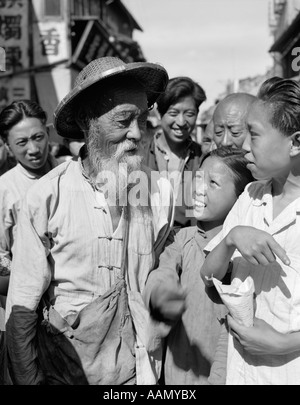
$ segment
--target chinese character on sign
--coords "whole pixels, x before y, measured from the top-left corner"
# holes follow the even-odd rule
[[[14,16],[0,16],[0,36],[4,37],[5,40],[14,39],[21,39],[22,30],[21,29],[21,25],[20,27],[22,16],[20,15],[16,15]]]
[[[6,50],[6,69],[9,70],[19,68],[23,68],[22,62],[21,61],[22,55],[22,51],[20,47],[18,46],[13,46],[11,47],[7,47]]]
[[[21,0],[0,0],[0,8],[11,8],[15,6],[16,5],[20,6],[18,7],[23,7],[23,1]]]
[[[58,47],[60,42],[59,35],[59,34],[55,28],[54,28],[47,30],[43,31],[41,35],[42,39],[42,55],[46,56],[49,55],[58,55],[59,51]]]
[[[20,99],[27,98],[26,93],[26,89],[23,87],[13,87],[12,92],[13,99]]]

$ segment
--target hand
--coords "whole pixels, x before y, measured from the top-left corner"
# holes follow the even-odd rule
[[[253,355],[271,355],[269,354],[278,355],[285,354],[284,347],[284,335],[278,332],[266,322],[258,318],[254,318],[254,323],[253,327],[247,327],[239,323],[232,318],[232,316],[228,315],[227,320],[230,332],[239,342],[243,347],[246,351]]]
[[[150,300],[151,310],[152,316],[158,320],[168,322],[174,324],[179,320],[181,316],[184,312],[186,308],[185,299],[186,301],[186,294],[180,285],[176,289],[172,288],[163,287],[157,288],[151,295]]]
[[[10,276],[8,275],[6,276],[0,276],[0,295],[7,296],[8,289]]]
[[[228,246],[235,246],[246,260],[255,265],[267,265],[275,261],[276,261],[276,255],[285,265],[290,265],[290,261],[285,251],[275,240],[272,235],[266,232],[250,226],[236,226],[230,231],[226,237],[226,242]]]

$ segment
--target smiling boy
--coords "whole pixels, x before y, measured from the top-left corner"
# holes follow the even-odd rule
[[[258,94],[258,100],[254,102],[249,111],[247,122],[250,134],[243,144],[249,162],[248,167],[257,181],[250,184],[229,213],[222,230],[207,247],[209,253],[201,270],[201,276],[206,284],[211,285],[208,279],[211,275],[221,280],[227,271],[230,260],[233,264],[231,279],[245,280],[249,277],[254,280],[256,300],[256,309],[253,327],[245,327],[228,315],[228,322],[231,333],[229,340],[226,384],[239,385],[283,385],[300,383],[300,219],[300,87],[295,81],[274,77],[264,82]]]

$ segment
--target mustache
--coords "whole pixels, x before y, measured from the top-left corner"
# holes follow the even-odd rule
[[[117,146],[117,147],[113,155],[117,160],[121,157],[122,157],[125,152],[130,151],[138,150],[139,149],[139,145],[135,142],[130,140],[126,140]]]
[[[130,140],[126,140],[120,145],[123,145],[124,150],[133,150],[138,149],[139,144],[135,142]]]

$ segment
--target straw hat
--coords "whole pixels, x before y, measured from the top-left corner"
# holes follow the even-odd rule
[[[76,123],[75,118],[78,103],[83,102],[87,89],[94,85],[99,86],[100,82],[105,83],[109,78],[116,77],[132,77],[142,84],[147,95],[149,106],[153,105],[160,94],[164,91],[169,79],[166,70],[161,66],[157,64],[144,62],[124,63],[121,59],[114,57],[102,57],[91,62],[78,74],[73,88],[63,100],[58,105],[54,113],[54,125],[57,132],[60,136],[77,139],[82,138],[83,134]]]

